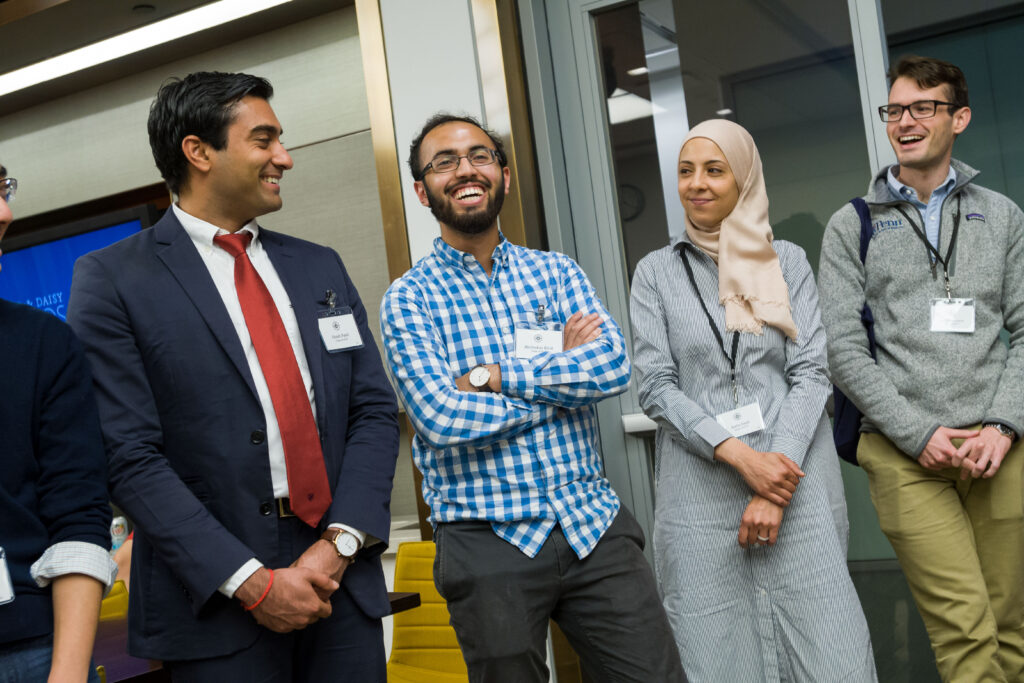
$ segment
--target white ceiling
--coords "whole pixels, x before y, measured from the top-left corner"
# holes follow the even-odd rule
[[[0,0],[0,74],[5,73],[207,4],[212,0]],[[353,0],[293,0],[285,4],[215,28],[102,65],[4,96],[0,96],[0,115],[108,81],[226,43],[274,29],[353,4]]]

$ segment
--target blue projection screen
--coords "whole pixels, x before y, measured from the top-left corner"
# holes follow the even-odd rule
[[[141,230],[143,226],[141,220],[135,219],[126,222],[6,253],[0,259],[0,298],[33,306],[65,320],[74,263],[80,256],[113,243]]]

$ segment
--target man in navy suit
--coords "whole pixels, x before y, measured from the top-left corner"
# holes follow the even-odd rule
[[[358,295],[337,254],[329,249],[264,229],[254,219],[282,207],[280,181],[293,162],[281,141],[282,128],[268,102],[273,92],[267,80],[244,74],[196,73],[163,85],[150,109],[149,134],[156,164],[177,200],[153,228],[81,258],[75,266],[68,319],[84,343],[93,371],[108,455],[112,497],[136,523],[132,568],[129,652],[163,661],[175,681],[385,681],[381,618],[390,611],[379,557],[388,539],[390,494],[398,443],[397,409]]]

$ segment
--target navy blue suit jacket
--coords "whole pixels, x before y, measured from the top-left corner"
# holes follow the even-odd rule
[[[130,603],[129,651],[138,656],[174,660],[213,657],[237,651],[253,643],[261,627],[233,601],[220,594],[217,588],[252,556],[272,567],[287,566],[320,533],[311,529],[292,555],[282,557],[265,434],[266,422],[238,336],[206,267],[187,233],[169,209],[154,227],[77,260],[67,318],[85,346],[92,368],[108,456],[111,495],[136,524]],[[333,501],[320,526],[340,521],[384,541],[365,548],[344,574],[342,586],[366,615],[387,615],[389,607],[379,556],[387,544],[390,524],[389,504],[398,442],[397,407],[367,323],[365,309],[337,254],[331,249],[260,228],[260,239],[290,298],[295,311],[314,387],[317,419]],[[364,343],[363,349],[327,353],[321,338],[316,317],[328,288],[337,294],[336,306],[352,308]]]

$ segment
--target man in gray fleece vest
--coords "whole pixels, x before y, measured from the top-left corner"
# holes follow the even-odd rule
[[[870,210],[872,234],[864,265],[859,256],[860,220],[852,205],[843,206],[829,221],[822,245],[819,286],[833,380],[864,413],[858,450],[882,528],[893,545],[928,630],[943,681],[1024,681],[1024,504],[1021,499],[1024,456],[1018,438],[1024,430],[1024,213],[1007,197],[974,184],[978,171],[952,158],[953,143],[971,121],[966,82],[959,67],[933,58],[907,57],[891,69],[889,102],[878,109],[899,163],[877,173],[865,198]],[[871,358],[860,312],[866,301],[874,315],[878,363]],[[1009,330],[1009,347],[999,338],[1002,329]]]

